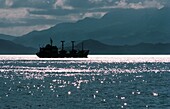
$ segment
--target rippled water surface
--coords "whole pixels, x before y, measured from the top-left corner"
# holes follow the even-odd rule
[[[89,58],[75,59],[72,58],[68,59],[41,59],[33,55],[0,55],[0,109],[77,109],[92,109],[106,109],[104,108],[117,109],[121,108],[130,109],[170,109],[170,56],[166,55],[161,55],[153,56],[149,55],[145,56],[136,55],[132,56],[128,55],[124,56],[100,55],[90,55]]]

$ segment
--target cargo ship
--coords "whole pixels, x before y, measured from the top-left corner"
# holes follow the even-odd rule
[[[57,46],[53,45],[53,41],[54,40],[50,39],[50,44],[48,44],[44,47],[40,47],[39,51],[35,54],[40,58],[87,58],[89,53],[89,50],[84,50],[83,43],[82,41],[82,49],[80,50],[76,50],[74,46],[75,42],[76,41],[71,41],[72,45],[72,49],[67,51],[67,50],[64,49],[64,42],[66,41],[61,41],[62,46],[63,47],[59,50]]]

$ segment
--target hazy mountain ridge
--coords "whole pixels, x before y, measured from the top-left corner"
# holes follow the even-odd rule
[[[90,50],[90,54],[124,54],[170,54],[170,43],[163,44],[163,43],[152,44],[148,43],[142,43],[135,45],[119,45],[121,46],[115,45],[108,45],[100,42],[96,40],[91,39],[83,41],[84,45],[84,49],[86,49]],[[18,44],[16,44],[10,41],[0,39],[0,54],[34,54],[39,50],[30,47],[26,47]],[[76,44],[75,48],[81,50],[82,48],[82,44],[81,42]],[[65,46],[66,49],[71,49],[70,44],[69,46]]]
[[[34,31],[21,37],[6,37],[4,35],[0,35],[0,40],[2,36],[7,40],[11,40],[15,38],[13,41],[20,44],[25,46],[29,46],[35,48],[40,48],[38,47],[44,45],[49,42],[50,37],[58,46],[61,40],[65,40],[68,42],[72,40],[79,42],[83,40],[87,40],[85,46],[88,49],[90,49],[90,53],[95,54],[165,54],[169,53],[170,41],[170,23],[169,21],[170,17],[169,12],[170,14],[170,8],[164,8],[159,10],[157,9],[142,9],[138,10],[130,9],[117,9],[107,14],[100,19],[90,18],[86,18],[82,20],[78,21],[74,23],[62,23],[43,31]],[[7,47],[3,45],[1,48],[2,53],[9,53],[8,46]],[[6,45],[9,45],[9,42],[1,40],[2,44],[6,43]],[[12,48],[10,52],[15,52]],[[77,47],[81,48],[79,44]],[[30,54],[34,52],[29,51]],[[22,49],[21,51],[25,50],[25,48]],[[19,51],[16,51],[16,53],[19,53]],[[20,49],[15,49],[16,50]]]
[[[55,26],[49,29],[41,31],[36,31],[32,32],[14,40],[15,42],[26,45],[27,46],[38,47],[38,46],[48,42],[50,38],[50,36],[54,40],[59,42],[60,40],[64,40],[69,41],[74,40],[78,41],[81,40],[94,39],[110,45],[126,45],[124,44],[132,45],[145,42],[146,43],[166,43],[170,42],[170,23],[168,19],[170,19],[170,9],[168,8],[164,8],[159,10],[157,9],[141,9],[137,10],[133,9],[116,9],[113,11],[107,14],[103,17],[101,19],[87,18],[84,19],[74,23],[62,23]]]
[[[26,47],[22,45],[14,43],[14,42],[6,40],[0,39],[0,54],[35,54],[37,50],[37,49],[29,47]]]
[[[91,40],[87,40],[83,41],[84,45],[84,49],[88,49],[90,50],[90,54],[170,54],[170,43],[158,43],[154,44],[148,43],[142,43],[135,45],[124,45],[120,46],[110,45],[104,44],[98,41],[90,39]],[[81,43],[80,43],[75,47],[81,49]]]
[[[8,40],[12,41],[13,40],[17,37],[8,35],[3,34],[0,34],[0,39]]]

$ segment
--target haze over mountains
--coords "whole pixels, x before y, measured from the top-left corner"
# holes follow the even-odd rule
[[[124,54],[142,54],[146,55],[151,54],[170,54],[170,43],[163,44],[161,43],[152,44],[150,43],[142,43],[134,45],[120,45],[114,46],[116,45],[110,45],[104,44],[100,42],[95,40],[89,39],[90,40],[86,40],[83,42],[87,45],[83,48],[85,49],[89,49],[90,50],[90,54],[115,54],[119,55]],[[81,43],[80,43],[75,47],[81,49]]]
[[[0,39],[9,40],[11,41],[15,39],[16,37],[8,35],[0,34]]]
[[[115,9],[111,12],[107,13],[106,15],[99,19],[90,18],[86,18],[82,20],[78,21],[74,23],[62,23],[55,26],[49,29],[41,31],[34,31],[30,33],[14,39],[9,36],[7,40],[11,40],[16,43],[26,46],[37,48],[41,45],[41,46],[47,43],[49,43],[50,38],[52,38],[53,39],[55,44],[59,45],[60,41],[63,40],[69,42],[72,40],[79,42],[90,39],[96,40],[102,42],[101,47],[105,46],[106,47],[102,48],[106,50],[101,52],[102,53],[117,53],[112,51],[115,50],[119,48],[124,51],[129,52],[126,50],[130,50],[131,49],[127,47],[130,47],[137,50],[136,51],[136,53],[144,52],[147,50],[143,49],[140,49],[141,48],[148,48],[147,53],[151,50],[155,53],[159,53],[161,51],[154,52],[158,49],[164,49],[161,47],[166,47],[165,51],[161,52],[162,53],[163,53],[169,49],[166,48],[170,48],[170,44],[156,44],[155,50],[154,49],[155,43],[170,43],[170,21],[169,23],[170,15],[170,8],[164,8],[160,9]],[[94,41],[93,44],[86,45],[93,48],[95,52],[95,48],[99,47],[94,45],[99,43],[99,42]],[[0,37],[2,36],[4,40],[5,38],[2,34]],[[115,48],[113,47],[117,47],[116,49],[112,49],[110,48]],[[139,48],[140,52],[137,52]],[[100,53],[100,52],[96,51],[96,53]],[[110,45],[115,45],[117,46],[112,46]],[[130,46],[133,45],[135,46]],[[160,48],[158,47],[161,46]]]
[[[37,49],[30,47],[26,47],[22,45],[14,43],[14,42],[6,40],[0,39],[0,54],[35,54],[37,50]]]
[[[35,47],[43,44],[48,42],[50,37],[59,42],[62,40],[70,41],[73,40],[79,41],[81,40],[94,39],[102,42],[107,44],[116,45],[125,45],[123,44],[131,45],[140,43],[144,42],[151,43],[157,43],[159,42],[166,43],[170,42],[170,30],[169,32],[170,26],[170,21],[169,23],[170,15],[170,9],[168,8],[164,8],[159,10],[157,9],[138,9],[140,10],[134,9],[115,9],[114,11],[110,12],[100,19],[88,18],[86,18],[80,21],[73,23],[62,23],[55,26],[49,29],[41,31],[34,31],[21,37],[14,40],[15,42],[29,46]]]

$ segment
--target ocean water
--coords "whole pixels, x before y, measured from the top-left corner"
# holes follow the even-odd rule
[[[120,108],[129,109],[170,109],[170,56],[166,55],[146,55],[148,56],[142,55],[90,55],[89,58],[65,59],[41,59],[33,55],[0,55],[0,109],[122,109]]]

